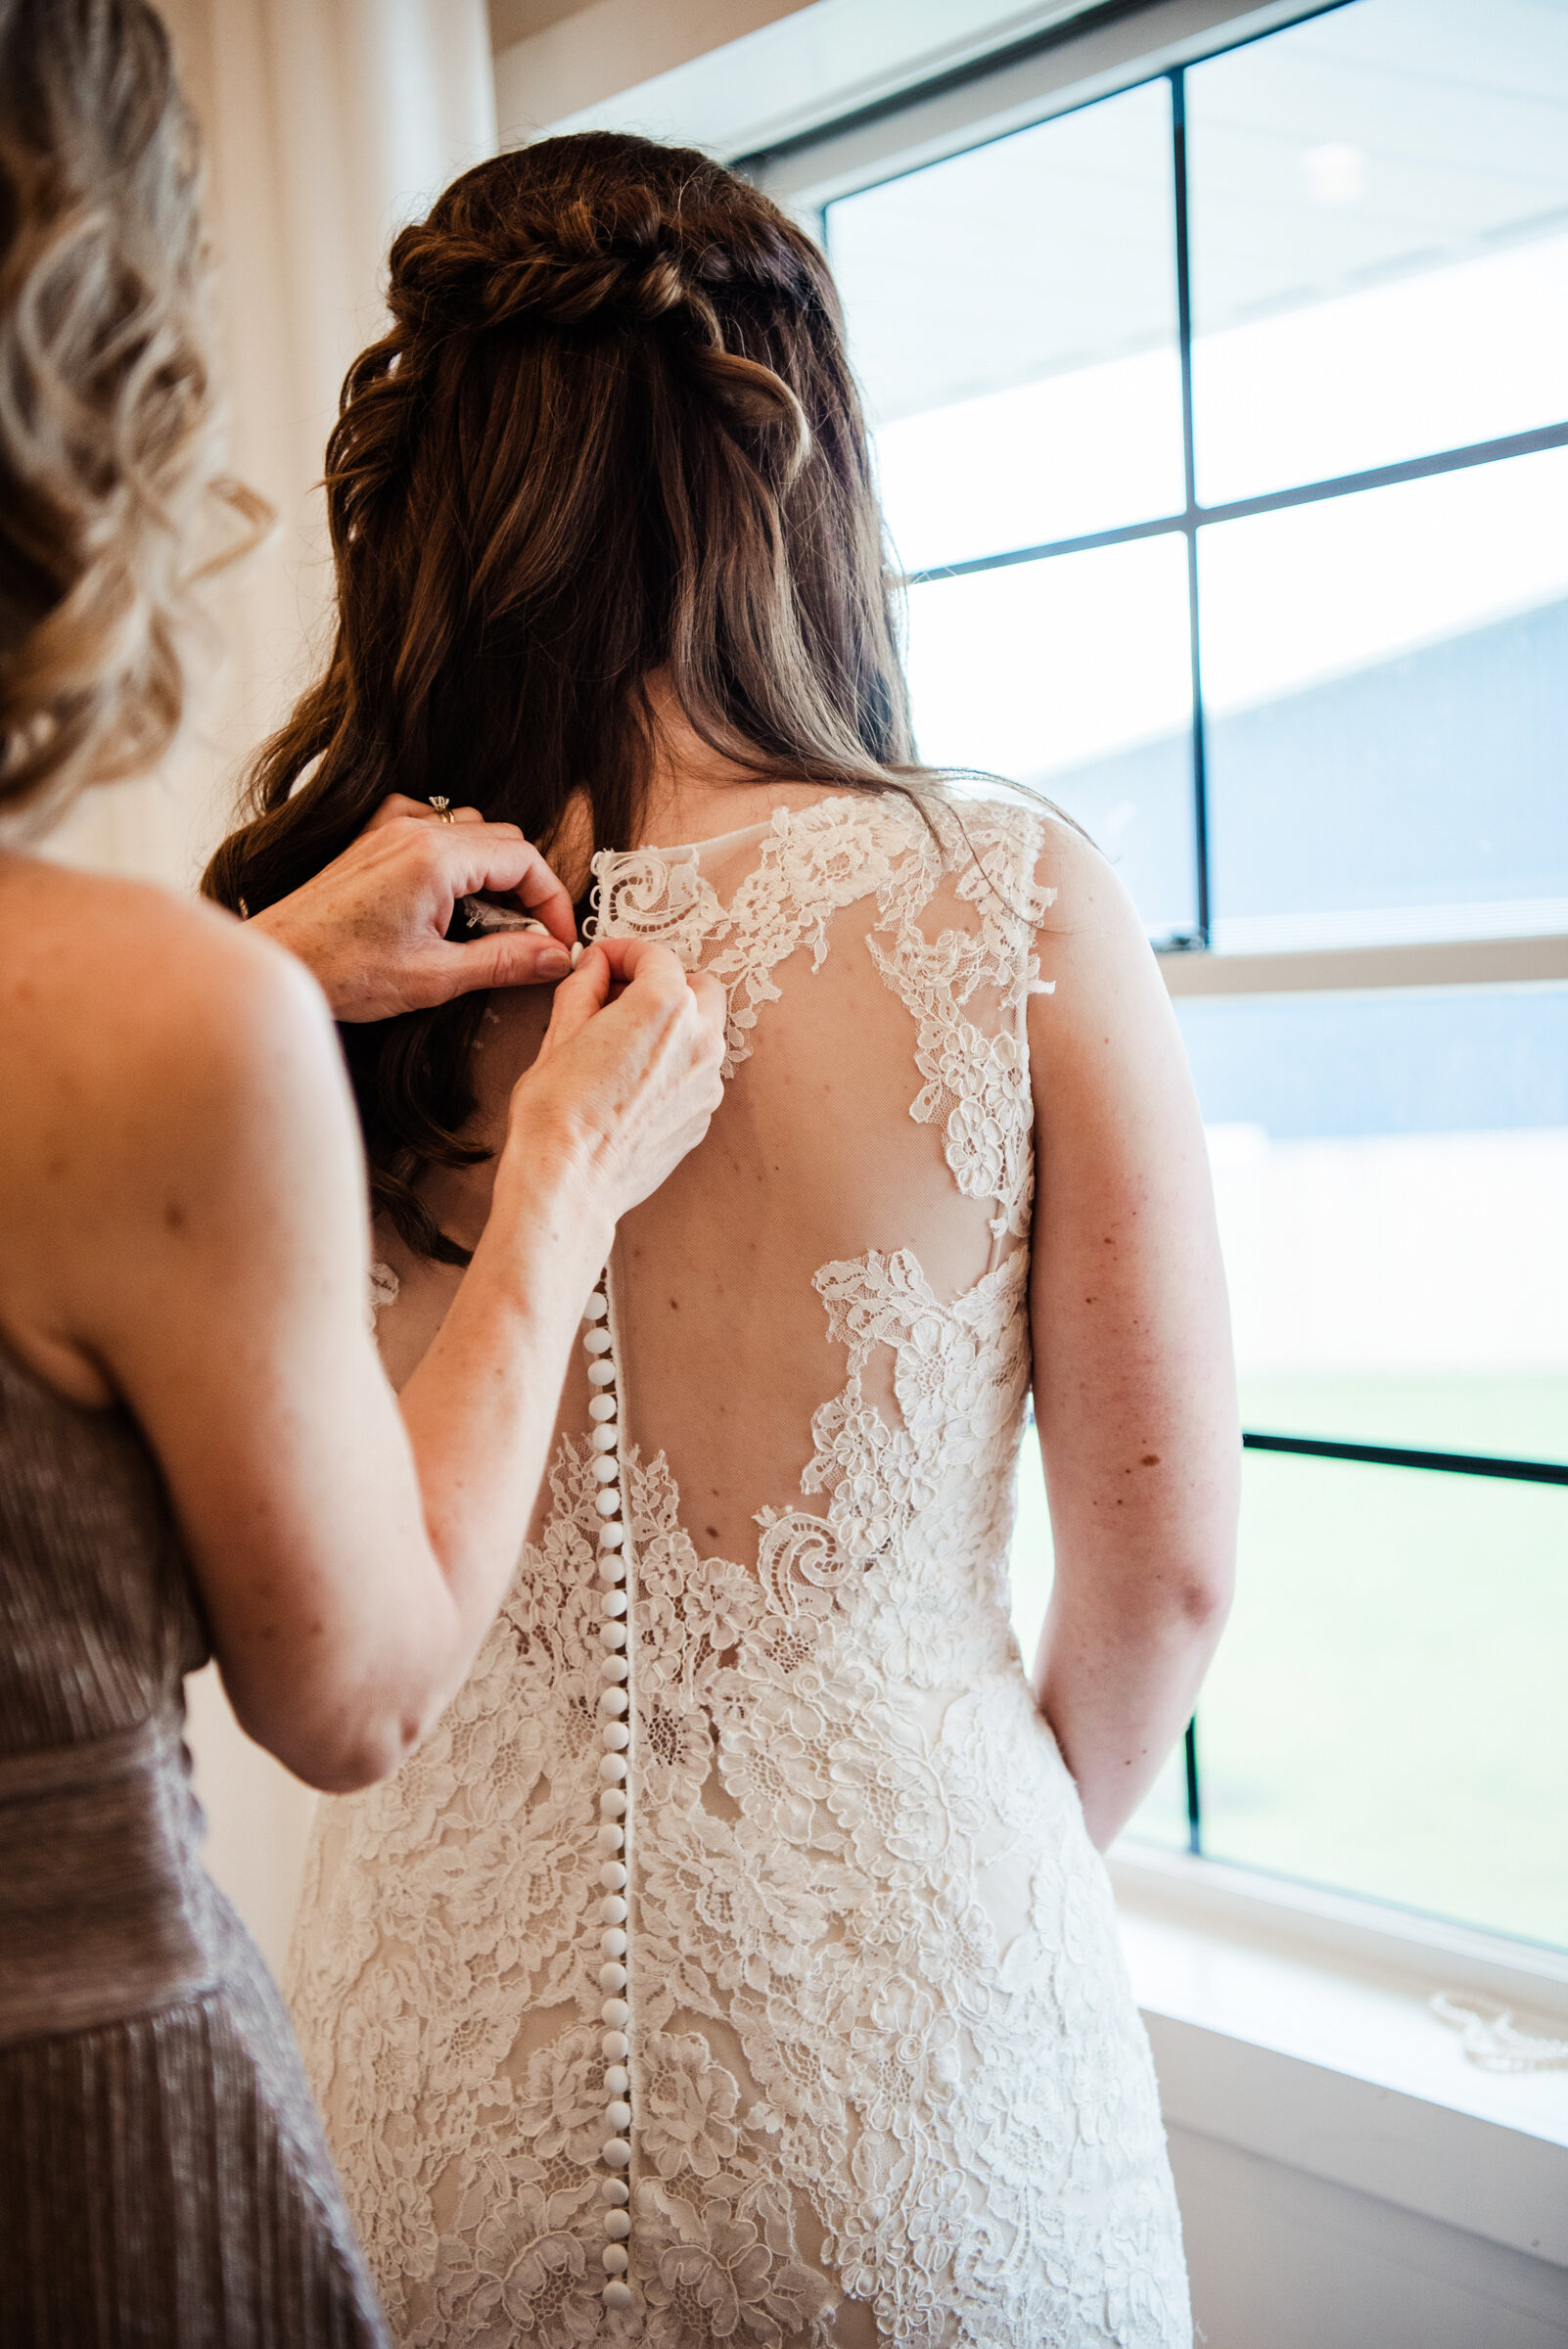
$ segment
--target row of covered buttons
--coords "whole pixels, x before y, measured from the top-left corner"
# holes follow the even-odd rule
[[[608,2309],[629,2309],[634,2298],[628,2282],[629,2187],[624,2175],[631,2162],[628,1978],[626,1832],[629,1726],[625,1540],[619,1451],[618,1380],[605,1276],[590,1298],[585,1311],[592,1430],[590,1444],[599,1526],[597,1562],[600,1595],[601,1692],[598,1701],[601,1744],[598,1847],[601,1856],[600,1947],[606,2131],[601,2154],[608,2173],[600,2184],[606,2205],[603,2301]]]

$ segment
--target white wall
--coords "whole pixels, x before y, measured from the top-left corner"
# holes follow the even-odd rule
[[[1170,2150],[1182,2215],[1198,2337],[1204,2349],[1559,2349],[1568,2337],[1568,2272],[1545,2261],[1182,2126],[1170,2133]]]
[[[544,129],[623,128],[730,156],[771,144],[1082,13],[1088,0],[589,0],[534,33],[497,48],[494,71],[502,145],[522,144]]]

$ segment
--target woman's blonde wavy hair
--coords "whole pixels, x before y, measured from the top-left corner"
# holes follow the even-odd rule
[[[207,320],[207,252],[199,214],[199,153],[194,123],[174,76],[167,32],[144,0],[0,0],[0,818],[25,808],[28,831],[43,827],[83,785],[141,773],[163,754],[180,724],[185,681],[181,655],[202,506],[214,489],[256,526],[261,502],[221,479]]]

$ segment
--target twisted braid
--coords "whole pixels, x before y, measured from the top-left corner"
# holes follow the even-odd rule
[[[792,481],[809,455],[810,432],[801,401],[782,375],[728,344],[717,300],[752,298],[800,309],[809,307],[816,292],[796,252],[783,238],[755,239],[740,268],[733,247],[733,224],[698,204],[670,210],[646,187],[633,187],[597,206],[580,197],[560,208],[513,212],[495,235],[441,230],[433,220],[405,229],[392,247],[389,305],[401,334],[417,342],[499,330],[608,333],[667,328],[690,374],[726,423],[739,428],[779,431],[786,437],[785,479]]]

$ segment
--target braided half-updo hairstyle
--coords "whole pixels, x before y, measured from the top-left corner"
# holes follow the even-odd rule
[[[755,774],[869,790],[918,788],[878,509],[837,295],[823,255],[805,233],[756,188],[702,155],[623,135],[588,132],[503,154],[465,174],[391,249],[391,329],[348,372],[325,474],[339,596],[336,638],[328,669],[258,757],[249,787],[250,821],[213,857],[205,886],[220,902],[258,911],[341,853],[390,790],[473,804],[552,851],[576,794],[588,807],[594,849],[634,846],[654,754],[645,681],[660,669],[697,733]],[[475,1105],[467,1068],[484,997],[345,1031],[378,1205],[417,1250],[463,1262],[424,1210],[414,1187],[424,1167],[477,1158],[457,1132]]]

